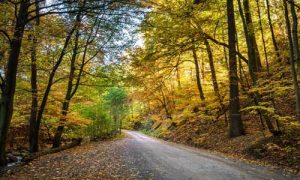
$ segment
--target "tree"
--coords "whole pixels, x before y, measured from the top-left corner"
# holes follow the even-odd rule
[[[300,120],[300,92],[298,82],[297,74],[295,69],[294,60],[295,62],[294,49],[292,34],[290,22],[289,15],[288,6],[286,0],[283,0],[284,10],[285,19],[287,32],[288,38],[289,49],[289,53],[290,65],[291,73],[293,80],[294,89],[296,105],[296,119],[299,120]]]
[[[27,22],[28,14],[28,9],[30,4],[30,0],[22,0],[20,4],[19,10],[17,15],[15,28],[13,36],[10,43],[10,48],[9,58],[6,67],[7,71],[6,71],[4,79],[2,78],[1,88],[2,90],[1,98],[0,121],[0,166],[6,165],[6,159],[5,150],[8,130],[9,128],[13,112],[13,106],[16,83],[16,77],[19,60],[19,58],[22,42],[25,26]]]
[[[199,65],[198,58],[195,46],[195,42],[196,41],[192,40],[192,50],[195,67],[196,73],[196,80],[199,93],[200,97],[200,98],[203,102],[205,99],[201,83],[200,74],[200,69]]]
[[[238,4],[239,10],[243,25],[247,45],[249,64],[248,62],[249,72],[252,79],[253,85],[255,85],[257,80],[257,72],[261,71],[261,62],[259,53],[256,40],[255,37],[254,28],[251,15],[249,1],[247,0],[243,0],[243,6],[242,8],[241,1],[242,0],[238,0]],[[244,10],[243,12],[243,8],[244,6]]]
[[[122,120],[125,116],[124,115],[128,109],[126,104],[127,102],[127,93],[124,89],[116,87],[111,89],[110,89],[106,95],[104,97],[105,100],[110,109],[110,113],[112,118],[114,122],[114,128],[115,132],[117,132],[121,133],[122,125]]]
[[[29,142],[30,146],[29,148],[30,152],[37,152],[38,150],[38,132],[36,132],[39,128],[36,123],[36,118],[38,110],[38,95],[37,74],[37,48],[38,42],[37,35],[35,34],[30,38],[32,38],[31,57],[31,88],[32,92],[31,109],[31,114],[29,120]],[[37,17],[33,26],[34,30],[33,28],[34,33],[37,33],[37,29],[40,24],[39,13],[39,2],[35,1],[35,8],[36,10],[35,14]]]
[[[72,36],[76,28],[76,24],[75,22],[71,30],[67,33],[63,47],[57,61],[55,63],[52,69],[51,70],[45,90],[37,113],[33,114],[31,114],[30,121],[31,125],[29,126],[34,127],[35,130],[31,133],[29,138],[30,140],[30,146],[31,152],[38,152],[38,148],[39,132],[43,116],[47,103],[51,89],[54,83],[54,78],[59,67],[63,60],[65,55]]]
[[[292,32],[293,46],[294,50],[293,50],[295,58],[295,59],[297,66],[297,74],[300,74],[300,51],[299,47],[298,32],[298,19],[297,14],[295,8],[294,0],[290,0],[290,7],[292,18],[293,23],[292,28]]]
[[[86,15],[95,17],[104,9],[111,12],[108,14],[103,13],[101,17],[97,17],[104,22],[108,22],[112,20],[122,25],[120,17],[131,16],[134,12],[135,5],[126,2],[122,0],[114,0],[102,2],[96,1],[88,1],[87,6],[81,10],[79,5],[83,1],[53,1],[49,2],[39,1],[20,0],[18,1],[6,1],[1,4],[1,10],[6,8],[4,14],[16,14],[7,20],[8,16],[1,17],[1,22],[10,21],[9,26],[5,24],[3,30],[1,25],[1,43],[3,42],[3,37],[7,41],[10,47],[10,52],[6,51],[1,44],[0,54],[0,58],[4,59],[1,63],[1,73],[2,77],[1,88],[1,96],[0,125],[0,166],[6,165],[5,152],[5,147],[7,140],[7,136],[14,109],[14,99],[16,88],[17,80],[24,81],[31,78],[31,106],[30,110],[31,114],[29,120],[30,128],[29,133],[30,151],[34,152],[38,151],[38,145],[39,133],[41,124],[51,90],[53,85],[64,80],[64,77],[60,74],[61,77],[55,77],[57,73],[61,73],[60,67],[66,54],[69,54],[69,43],[72,42],[72,37],[77,25],[67,19],[72,17],[80,11]],[[60,41],[54,42],[56,43],[43,41],[46,39],[47,33],[41,33],[39,28],[41,21],[44,25],[44,20],[50,16],[57,20],[65,19],[61,31],[67,31],[64,42],[61,46]],[[38,59],[38,55],[44,55],[48,53],[49,49],[58,52],[57,62],[52,62],[52,59],[47,59],[49,67],[39,67],[37,62],[42,61]],[[28,47],[30,47],[31,63],[25,65],[25,61],[21,61],[26,67],[30,65],[30,78],[28,72],[18,71],[20,59],[26,59]],[[44,78],[38,79],[39,73],[50,67],[51,69],[49,75],[46,73],[49,82],[44,83]],[[132,10],[121,14],[115,12],[130,8],[131,6]],[[85,55],[88,62],[93,54]],[[43,52],[39,50],[40,45],[46,47]],[[26,35],[30,36],[30,43],[25,39]],[[117,30],[111,26],[105,28],[111,28],[111,32]],[[23,41],[31,46],[22,46]],[[99,32],[93,31],[93,37]],[[76,82],[80,83],[80,78],[76,78]],[[120,16],[112,18],[116,13]],[[81,74],[83,74],[83,69],[80,68]],[[96,45],[100,46],[104,44],[100,43]],[[46,85],[45,89],[42,88],[45,83]],[[125,45],[119,42],[120,46]],[[27,89],[22,87],[22,89],[27,91]],[[75,86],[76,90],[79,87]],[[109,40],[111,37],[107,37]],[[117,41],[115,37],[114,41]]]
[[[237,62],[235,53],[236,49],[236,36],[235,38],[236,30],[233,0],[227,0],[227,7],[228,29],[228,33],[229,55],[229,72],[230,94],[229,115],[229,136],[232,137],[236,137],[244,134],[244,130],[240,112],[239,95],[238,79],[237,72]]]
[[[64,126],[64,124],[66,120],[66,116],[68,113],[69,109],[69,105],[72,98],[75,95],[76,91],[74,92],[73,88],[73,84],[75,73],[76,68],[75,65],[78,53],[79,48],[78,47],[80,35],[80,27],[82,22],[82,18],[81,13],[82,15],[82,10],[76,15],[76,19],[75,23],[76,25],[75,30],[74,45],[71,59],[70,64],[70,71],[68,77],[68,83],[66,92],[64,100],[62,104],[61,115],[60,121],[61,125],[58,126],[54,137],[53,144],[53,148],[56,148],[60,146],[61,142],[61,137],[63,132]],[[83,9],[85,5],[85,1],[84,1],[82,6],[84,6],[80,9]]]
[[[276,40],[274,31],[273,24],[271,17],[270,6],[269,0],[266,0],[266,6],[267,10],[268,22],[271,34],[273,44],[276,55],[279,61],[280,57],[278,45]]]

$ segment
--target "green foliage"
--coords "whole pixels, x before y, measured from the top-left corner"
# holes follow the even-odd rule
[[[249,111],[251,113],[257,113],[257,111],[263,111],[269,113],[274,113],[274,111],[275,113],[274,108],[268,107],[262,105],[258,106],[260,105],[256,106],[249,106],[242,109],[240,110],[243,111]]]
[[[104,97],[104,99],[108,105],[112,106],[110,107],[115,107],[120,108],[124,106],[126,102],[127,97],[127,93],[123,88],[113,87],[115,88],[111,88]]]
[[[122,119],[126,116],[128,112],[126,102],[127,104],[127,92],[122,88],[115,87],[111,88],[107,88],[106,91],[102,92],[95,97],[99,101],[94,104],[90,105],[85,105],[85,106],[77,104],[74,108],[84,118],[92,120],[85,129],[85,134],[92,139],[104,138],[113,136],[117,131],[117,130],[121,128],[121,123]]]
[[[114,126],[112,121],[108,113],[103,106],[102,102],[100,102],[96,104],[91,106],[79,107],[79,111],[81,115],[85,118],[91,119],[91,121],[85,129],[85,134],[89,136],[90,136],[91,139],[95,139],[102,138],[110,136],[113,132],[112,131],[114,130],[113,126]]]

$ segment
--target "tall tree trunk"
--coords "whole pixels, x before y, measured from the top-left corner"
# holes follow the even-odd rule
[[[30,138],[35,143],[31,146],[37,146],[38,148],[39,133],[44,111],[45,110],[49,95],[54,81],[54,79],[56,72],[60,65],[63,60],[66,53],[67,48],[70,42],[72,36],[76,28],[76,22],[73,27],[67,35],[65,40],[63,48],[61,51],[61,53],[57,61],[51,71],[48,81],[47,86],[43,95],[43,97],[36,116],[36,128],[34,132]],[[38,151],[38,149],[35,150]]]
[[[36,120],[36,127],[35,134],[31,137],[36,144],[38,144],[39,134],[40,126],[42,121],[44,110],[45,110],[48,99],[54,80],[55,74],[64,58],[65,55],[69,44],[71,40],[72,36],[78,25],[76,21],[75,21],[73,26],[71,30],[68,32],[65,40],[64,45],[58,58],[50,73],[48,81],[47,86],[43,95],[43,97],[39,108],[37,113]],[[82,12],[80,10],[76,16],[76,18],[81,15]]]
[[[249,0],[243,0],[243,2],[245,13],[245,21],[246,19],[248,33],[251,47],[251,52],[254,53],[254,58],[255,56],[254,63],[254,68],[255,72],[259,72],[262,68],[259,52],[257,44],[254,30],[254,26],[252,20],[250,7],[249,2]]]
[[[246,92],[246,86],[249,90],[250,89],[250,85],[245,71],[240,57],[238,55],[238,62],[239,66],[238,68],[238,72],[240,76],[240,80],[241,88],[242,91]],[[239,41],[239,40],[237,32],[236,33],[236,49],[239,53],[240,52]]]
[[[288,36],[289,50],[290,48],[289,54],[290,58],[291,76],[292,74],[294,88],[296,104],[296,119],[299,120],[300,120],[300,94],[298,82],[297,78],[297,74],[295,69],[294,60],[294,51],[292,34],[290,21],[289,16],[289,14],[286,0],[283,0],[285,17],[287,32]]]
[[[36,53],[37,41],[36,37],[33,37],[32,43],[31,62],[31,91],[32,96],[31,101],[31,113],[29,121],[29,143],[30,145],[29,150],[32,154],[33,153],[38,151],[38,143],[36,140],[37,137],[35,137],[36,135],[36,120],[38,108],[38,103],[37,78]]]
[[[213,60],[213,56],[211,48],[209,43],[207,39],[204,39],[204,43],[206,47],[206,50],[208,55],[209,63],[211,71],[211,76],[214,89],[215,96],[216,95],[219,99],[220,101],[221,97],[218,85],[215,69]]]
[[[19,59],[20,52],[21,48],[25,25],[26,25],[28,16],[28,11],[30,0],[21,0],[19,10],[18,12],[16,24],[13,37],[11,41],[11,49],[9,54],[9,58],[6,66],[7,70],[5,76],[5,81],[3,87],[3,91],[1,95],[0,123],[0,166],[3,166],[7,164],[5,150],[8,131],[10,124],[13,112],[13,107],[14,97],[16,85],[16,78]]]
[[[265,121],[269,130],[272,134],[276,134],[277,133],[274,129],[274,127],[269,117],[264,114],[259,110],[257,110],[257,111],[259,115],[261,125],[263,130],[265,129],[264,121]],[[256,92],[253,94],[246,93],[253,99],[255,105],[258,106],[261,98],[259,93]],[[247,75],[246,77],[244,70],[243,72],[242,64],[240,59],[239,57],[240,72],[240,76],[242,80],[242,74],[244,74],[245,80],[246,85],[249,90],[251,87],[249,81],[248,83]],[[243,91],[246,92],[247,92],[242,82],[241,80],[241,86]],[[239,52],[239,46],[237,42],[237,49]],[[238,37],[236,33],[236,39],[238,42]]]
[[[268,60],[267,50],[265,41],[263,28],[262,26],[261,13],[260,9],[259,0],[256,0],[257,8],[259,17],[259,21],[261,34],[263,45],[265,57],[267,72],[268,77],[270,77],[269,61]],[[278,129],[279,130],[275,130],[275,129],[272,122],[271,121],[266,115],[262,116],[264,117],[268,128],[270,132],[274,135],[275,135],[279,134],[280,130],[279,129],[279,124],[276,120],[278,127],[277,125]],[[274,105],[274,99],[272,93],[269,94],[269,95],[271,98],[272,103],[275,109],[276,109]],[[264,124],[263,127],[264,129]]]
[[[267,14],[268,18],[268,22],[271,33],[272,40],[275,52],[278,59],[279,61],[280,59],[280,57],[278,45],[276,40],[274,31],[273,26],[273,25],[271,17],[270,6],[269,0],[266,0]]]
[[[238,58],[239,67],[240,81],[241,86],[241,90],[245,93],[251,98],[253,99],[256,106],[258,105],[257,97],[257,93],[255,94],[249,94],[246,88],[250,89],[251,87],[245,72],[243,68],[243,66],[240,58]],[[260,122],[262,126],[262,130],[266,129],[265,128],[263,117],[262,113],[258,110],[257,111],[259,115],[260,121]],[[238,35],[236,33],[236,39],[237,43],[236,48],[237,46],[237,51],[239,51]],[[270,119],[265,119],[268,120]],[[246,80],[243,80],[244,79]],[[259,97],[259,94],[258,95]]]
[[[229,124],[230,122],[229,131],[229,136],[232,137],[236,137],[244,134],[243,122],[242,121],[240,112],[239,95],[238,79],[237,72],[237,61],[235,51],[236,53],[236,37],[235,39],[236,30],[233,0],[227,0],[227,7],[228,29],[228,33],[229,55],[229,71],[230,93],[229,114]]]
[[[53,142],[53,148],[58,147],[59,147],[61,143],[61,139],[64,128],[64,122],[65,124],[67,113],[68,115],[69,105],[71,100],[76,93],[79,87],[80,83],[80,82],[84,68],[87,63],[94,58],[95,58],[98,53],[97,51],[91,58],[87,59],[86,60],[87,56],[88,46],[95,40],[91,38],[93,33],[94,33],[95,28],[96,26],[96,34],[98,31],[100,26],[96,24],[98,23],[98,19],[96,19],[94,23],[90,33],[86,41],[81,62],[77,76],[76,80],[75,77],[75,73],[76,67],[75,67],[77,56],[79,49],[79,45],[78,47],[79,42],[80,34],[81,14],[81,10],[84,8],[86,1],[83,1],[82,8],[76,18],[76,22],[77,26],[75,38],[75,43],[71,60],[69,77],[67,91],[65,97],[65,101],[63,102],[61,120],[60,118],[61,125],[58,126]],[[75,81],[74,85],[73,81]]]
[[[31,89],[32,93],[31,106],[31,113],[29,121],[29,150],[32,154],[33,153],[38,151],[38,143],[36,135],[37,135],[36,130],[37,132],[36,120],[38,109],[38,97],[37,76],[37,64],[36,66],[37,60],[37,46],[38,42],[37,37],[37,30],[36,30],[40,23],[40,21],[38,17],[39,15],[39,4],[38,0],[35,1],[36,14],[37,18],[35,20],[34,30],[35,34],[32,37],[31,58]]]
[[[252,79],[253,84],[255,85],[257,80],[256,75],[256,73],[260,71],[261,67],[260,58],[258,50],[254,32],[251,14],[248,0],[243,0],[244,10],[245,8],[245,13],[244,15],[243,8],[241,2],[241,0],[238,0],[238,3],[239,11],[242,21],[245,35],[248,52],[248,56],[249,62],[248,61],[249,72]]]
[[[297,14],[295,9],[294,0],[290,0],[290,6],[292,18],[293,23],[292,28],[292,32],[293,44],[295,60],[297,64],[297,74],[300,75],[300,52],[299,48],[298,33],[298,21]]]
[[[78,46],[80,34],[80,29],[81,17],[79,14],[76,18],[76,23],[77,25],[75,37],[75,42],[73,50],[73,52],[70,64],[70,69],[68,83],[66,94],[64,100],[64,101],[62,104],[62,111],[60,120],[60,124],[57,128],[54,138],[53,143],[53,148],[55,148],[59,147],[61,143],[61,139],[64,128],[64,124],[66,121],[66,117],[68,113],[70,101],[72,97],[73,82],[76,68],[75,66],[78,52]]]
[[[197,86],[199,93],[200,98],[203,102],[205,99],[205,98],[202,87],[201,83],[200,72],[199,64],[197,55],[195,46],[194,42],[195,43],[193,39],[192,44],[193,42],[192,49],[193,57],[195,66],[196,74],[196,78]]]
[[[251,15],[249,3],[249,0],[243,0],[243,4],[245,12],[245,16],[243,22],[245,32],[245,36],[248,36],[248,40],[249,42],[247,43],[248,47],[248,51],[249,61],[248,65],[250,74],[252,81],[253,86],[256,86],[257,82],[257,77],[256,73],[260,71],[261,71],[262,67],[261,66],[261,62],[259,53],[255,37],[254,28]],[[274,129],[273,125],[269,118],[259,110],[258,111],[260,118],[262,118],[265,120],[270,132],[275,132]],[[260,100],[261,98],[259,93],[255,92],[253,95],[253,97],[255,105],[259,105]],[[241,5],[240,0],[238,0],[240,12],[240,13],[242,17],[242,9]],[[263,120],[261,119],[261,121],[263,125]]]
[[[226,125],[228,123],[227,118],[225,107],[223,100],[220,93],[218,83],[216,74],[215,69],[213,57],[212,51],[209,43],[207,39],[204,39],[204,44],[205,44],[208,56],[210,68],[211,70],[211,76],[213,84],[214,92],[215,96],[218,98],[220,104],[221,110],[221,114],[225,113],[225,121]]]
[[[260,27],[261,35],[263,46],[265,58],[266,66],[268,74],[270,73],[269,68],[269,64],[267,51],[265,39],[264,34],[262,23],[261,14],[259,0],[256,0],[257,7],[257,11],[259,18],[259,23]]]

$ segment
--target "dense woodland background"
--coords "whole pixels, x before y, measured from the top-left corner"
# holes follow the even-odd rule
[[[243,158],[280,166],[298,172],[300,167],[300,92],[299,88],[300,62],[299,32],[300,2],[293,0],[147,0],[142,1],[114,0],[47,1],[41,0],[5,0],[0,2],[0,65],[1,85],[0,134],[0,165],[4,165],[13,160],[5,155],[18,152],[23,156],[52,148],[56,148],[82,137],[84,142],[91,140],[103,139],[116,136],[122,128],[140,130],[155,136],[169,140],[218,151]]]

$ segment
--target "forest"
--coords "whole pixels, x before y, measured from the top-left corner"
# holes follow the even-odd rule
[[[28,162],[45,155],[94,142],[103,142],[126,137],[137,131],[156,138],[224,154],[230,157],[269,166],[295,174],[300,173],[300,53],[299,38],[300,2],[296,0],[76,0],[0,0],[0,151],[0,169],[20,161]],[[115,179],[109,176],[100,176],[104,179]]]

